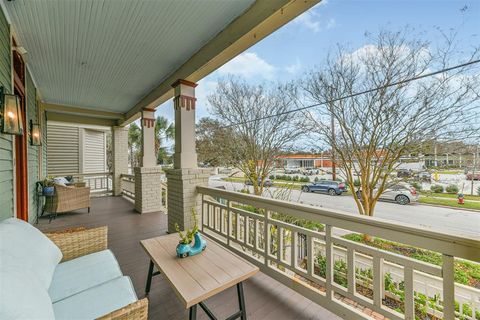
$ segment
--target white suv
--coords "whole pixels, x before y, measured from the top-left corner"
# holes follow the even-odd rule
[[[386,188],[382,194],[381,193],[380,199],[394,201],[399,204],[404,205],[414,202],[418,202],[419,195],[414,187],[406,184],[396,184]],[[361,198],[361,190],[357,190],[357,197]],[[374,193],[378,192],[375,188]]]

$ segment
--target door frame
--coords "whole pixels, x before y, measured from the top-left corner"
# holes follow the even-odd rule
[[[16,41],[12,36],[12,67],[13,93],[19,97],[23,129],[23,135],[14,136],[13,142],[15,159],[14,162],[15,168],[14,183],[15,187],[14,191],[15,199],[14,203],[15,207],[16,217],[28,222],[28,207],[29,203],[28,198],[29,193],[28,186],[28,167],[27,144],[28,129],[27,124],[27,110],[26,101],[25,78],[26,71],[24,59],[19,53],[13,50],[13,46],[16,46]]]

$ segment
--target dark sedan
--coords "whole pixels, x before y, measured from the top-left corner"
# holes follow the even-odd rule
[[[347,191],[347,189],[345,183],[336,181],[321,181],[317,182],[305,185],[302,186],[302,191],[307,192],[320,192],[327,193],[332,196],[339,195],[343,194],[342,193]]]

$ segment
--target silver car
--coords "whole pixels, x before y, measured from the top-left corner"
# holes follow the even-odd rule
[[[417,202],[419,198],[419,195],[415,188],[409,185],[405,184],[398,184],[387,187],[381,195],[379,199],[386,200],[390,200],[402,205],[406,205],[410,203]],[[357,190],[357,197],[361,198],[361,190]],[[374,189],[374,193],[376,193],[378,189]]]

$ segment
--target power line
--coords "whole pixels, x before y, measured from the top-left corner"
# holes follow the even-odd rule
[[[330,100],[287,111],[254,119],[227,125],[220,127],[223,128],[228,128],[257,121],[265,120],[271,118],[297,112],[302,111],[316,107],[322,105],[339,101],[355,97],[361,95],[373,92],[383,89],[407,83],[436,75],[475,64],[480,62],[480,59],[477,59],[461,64],[439,70],[429,73],[417,76],[382,86],[351,94],[341,97]]]

